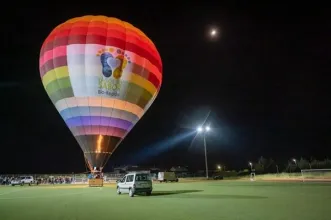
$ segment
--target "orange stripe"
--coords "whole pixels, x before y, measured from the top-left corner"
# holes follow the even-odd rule
[[[99,16],[88,15],[86,16],[73,18],[58,26],[53,30],[60,28],[61,28],[64,26],[68,24],[68,25],[79,22],[91,23],[91,22],[95,23],[100,22],[111,24],[116,24],[123,27],[127,29],[131,29],[133,31],[137,33],[143,37],[147,38],[149,42],[153,45],[155,44],[140,30],[132,25],[132,24],[122,21],[119,19],[113,17]]]
[[[127,28],[127,26],[120,25],[115,23],[110,23],[99,21],[93,21],[89,22],[85,21],[78,21],[75,23],[65,23],[59,28],[54,29],[51,33],[49,37],[50,37],[55,34],[62,31],[64,29],[70,29],[78,27],[98,27],[112,30],[116,30],[130,33],[138,38],[141,38],[145,40],[151,45],[153,49],[156,49],[154,44],[147,36],[143,34],[138,34],[140,33],[136,30],[131,28]]]

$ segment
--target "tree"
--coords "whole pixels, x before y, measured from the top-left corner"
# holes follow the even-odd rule
[[[266,160],[263,156],[261,156],[258,161],[258,165],[259,163],[264,169],[266,167],[268,160],[267,162],[267,158]]]
[[[255,165],[254,163],[254,168],[256,173],[264,173],[264,169],[263,165],[262,165],[258,163],[256,163]]]
[[[271,158],[270,157],[267,161],[266,168],[267,169],[274,165],[275,165],[275,161]]]
[[[309,161],[301,157],[302,158],[298,161],[297,162],[298,167],[302,170],[303,169],[310,169],[310,165]]]
[[[318,169],[319,167],[319,162],[318,164],[319,161],[315,159],[314,158],[311,162],[311,167],[314,169]]]
[[[324,168],[331,168],[331,160],[328,158],[326,158],[325,161],[325,165],[326,167]]]
[[[291,160],[289,160],[286,166],[285,172],[286,171],[287,172],[291,172],[289,173],[294,172],[295,172],[295,171],[297,168],[298,167],[296,163],[292,163],[294,162]]]
[[[267,161],[262,155],[258,160],[258,162],[254,164],[255,172],[258,173],[264,173],[267,162]]]
[[[327,169],[329,168],[330,170],[331,166],[331,160],[329,158],[325,158],[327,159],[321,160],[313,159],[310,164],[312,169]]]

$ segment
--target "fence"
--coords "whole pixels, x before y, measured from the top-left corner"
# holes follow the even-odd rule
[[[0,175],[0,185],[9,184],[13,179],[24,176],[32,176],[42,184],[88,184],[88,174],[84,173],[78,174],[71,173],[73,174],[12,174]],[[304,170],[303,169],[304,173],[291,173],[269,174],[264,174],[256,175],[256,180],[299,180],[301,179],[305,181],[317,181],[324,180],[331,181],[331,169],[328,170]],[[243,173],[244,175],[240,173],[232,171],[221,171],[216,174],[228,179],[249,179],[249,173]],[[104,173],[104,183],[113,183],[122,178],[126,173],[112,173]],[[205,179],[205,173],[187,173],[185,174],[177,174],[178,178],[190,180],[191,179]],[[157,173],[151,173],[153,180],[157,179]]]

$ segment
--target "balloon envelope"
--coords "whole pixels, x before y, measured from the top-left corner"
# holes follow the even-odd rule
[[[153,42],[141,31],[130,24],[119,19],[102,16],[84,16],[69,20],[54,29],[43,43],[40,54],[40,75],[46,92],[83,150],[85,158],[90,169],[101,169],[123,139],[148,109],[158,94],[162,81],[162,64],[160,56]]]

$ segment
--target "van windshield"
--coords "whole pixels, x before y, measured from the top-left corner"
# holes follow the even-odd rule
[[[137,174],[135,178],[136,181],[150,181],[150,178],[148,174]]]

